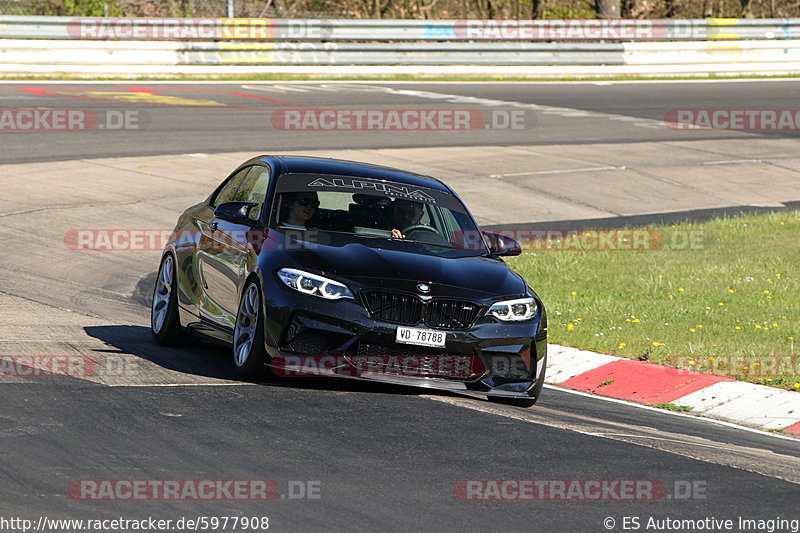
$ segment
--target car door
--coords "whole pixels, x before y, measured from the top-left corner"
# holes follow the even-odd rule
[[[206,234],[209,240],[202,254],[203,259],[201,265],[206,295],[206,307],[201,310],[204,317],[225,328],[233,328],[238,307],[240,289],[250,268],[256,260],[259,250],[254,248],[253,232],[260,228],[260,219],[264,206],[270,177],[269,168],[261,165],[254,165],[241,170],[242,176],[232,197],[219,195],[214,207],[226,201],[251,202],[255,204],[248,212],[248,220],[244,222],[235,222],[212,216]]]

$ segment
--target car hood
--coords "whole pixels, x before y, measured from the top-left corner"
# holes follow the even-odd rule
[[[278,265],[273,262],[274,267],[289,267],[316,272],[338,280],[354,282],[358,290],[369,287],[402,290],[420,293],[416,286],[419,282],[431,285],[431,295],[436,296],[464,297],[467,290],[475,297],[486,298],[523,295],[526,291],[526,283],[501,260],[487,257],[466,257],[450,258],[422,253],[382,249],[368,246],[358,243],[350,243],[343,246],[316,245],[295,250],[284,250]]]

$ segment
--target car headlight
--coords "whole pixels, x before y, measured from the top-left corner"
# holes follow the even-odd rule
[[[517,321],[523,321],[532,319],[537,314],[537,304],[533,297],[524,298],[499,302],[492,305],[487,313],[502,321],[510,322]]]
[[[314,274],[290,268],[283,268],[278,271],[278,276],[284,284],[293,289],[303,293],[331,300],[346,298],[354,299],[353,295],[349,288],[340,282]]]

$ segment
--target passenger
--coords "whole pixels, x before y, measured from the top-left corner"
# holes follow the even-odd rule
[[[287,227],[300,229],[304,229],[315,214],[320,204],[317,193],[309,190],[308,192],[284,193],[283,198],[283,206],[281,214],[281,225]]]

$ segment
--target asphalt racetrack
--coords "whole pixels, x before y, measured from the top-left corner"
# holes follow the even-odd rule
[[[66,83],[0,83],[0,219],[3,227],[0,260],[0,356],[25,362],[57,355],[97,362],[94,368],[65,377],[26,374],[20,365],[0,374],[0,470],[0,531],[20,530],[24,519],[44,531],[75,531],[48,523],[53,519],[101,520],[150,518],[172,522],[162,530],[182,531],[217,530],[277,531],[756,531],[757,520],[772,520],[778,532],[800,528],[800,441],[694,417],[635,406],[548,387],[536,407],[520,409],[435,391],[334,380],[302,379],[247,384],[234,379],[227,349],[209,344],[168,349],[155,346],[150,334],[148,300],[161,251],[156,245],[89,251],[73,247],[67,235],[81,229],[170,230],[182,209],[201,200],[242,160],[261,153],[295,153],[334,156],[396,166],[441,177],[456,189],[482,224],[497,227],[534,227],[538,224],[664,220],[793,207],[800,202],[799,130],[746,131],[729,111],[794,109],[800,81],[761,82],[565,83]],[[680,129],[668,119],[707,109],[726,109],[731,130]],[[427,124],[378,131],[352,128],[359,116],[389,123],[392,110]],[[183,498],[158,498],[158,491],[178,486]],[[213,497],[190,497],[204,480]],[[335,128],[322,127],[321,117],[335,117]]]

